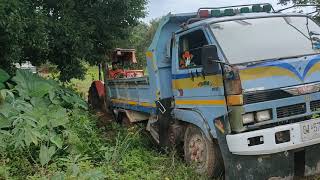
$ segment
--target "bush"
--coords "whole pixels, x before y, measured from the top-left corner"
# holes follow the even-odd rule
[[[22,70],[17,71],[15,77],[9,77],[5,72],[0,70],[0,79],[5,88],[0,90],[1,101],[0,106],[0,179],[42,179],[46,178],[51,179],[140,179],[202,179],[193,170],[185,165],[175,152],[165,154],[154,150],[152,141],[145,133],[143,128],[136,126],[129,129],[123,128],[113,122],[102,129],[96,127],[97,118],[88,112],[86,103],[73,91],[60,86],[56,81],[46,80],[38,76]]]

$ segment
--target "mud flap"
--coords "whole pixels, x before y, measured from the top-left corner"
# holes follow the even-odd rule
[[[215,121],[215,127],[217,132],[217,136],[219,143],[224,162],[225,168],[225,179],[232,180],[236,179],[239,180],[248,180],[281,179],[293,179],[293,177],[308,176],[318,174],[320,173],[320,145],[316,145],[294,150],[278,153],[267,155],[246,156],[242,155],[236,155],[231,153],[228,148],[226,139],[226,135],[231,132],[229,122],[224,118],[220,118]]]
[[[171,114],[172,110],[171,103],[173,99],[171,98],[167,98],[165,99],[164,99],[157,101],[156,102],[157,107],[159,116],[159,145],[162,147],[169,147],[169,128],[172,121],[172,117]]]
[[[305,176],[309,176],[313,175],[320,174],[320,145],[314,145],[316,146],[312,146],[305,148],[305,167],[304,174]]]

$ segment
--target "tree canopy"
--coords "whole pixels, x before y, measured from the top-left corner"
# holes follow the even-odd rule
[[[302,4],[315,3],[318,1],[316,0],[279,0],[279,3],[282,4],[286,4],[291,2],[295,4]]]
[[[128,39],[123,40],[118,42],[118,47],[125,48],[131,48],[136,49],[136,55],[139,63],[132,68],[137,68],[141,69],[145,68],[146,64],[146,58],[145,53],[149,47],[152,41],[160,22],[161,18],[151,20],[147,25],[147,23],[141,22],[136,26],[130,30]]]
[[[65,0],[61,1],[55,0],[1,0],[0,5],[0,67],[10,72],[13,72],[13,63],[21,63],[25,61],[31,61],[34,65],[38,65],[48,62],[55,64],[60,72],[60,80],[64,81],[68,81],[72,78],[83,78],[85,71],[83,63],[85,61],[91,64],[96,64],[104,60],[108,51],[116,46],[119,40],[125,39],[129,36],[131,29],[139,23],[139,19],[145,16],[145,6],[148,0]]]

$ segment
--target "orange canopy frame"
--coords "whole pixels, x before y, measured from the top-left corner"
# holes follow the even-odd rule
[[[134,49],[126,49],[116,48],[113,52],[111,56],[113,62],[122,62],[129,61],[131,63],[135,63],[133,64],[137,63],[136,54],[136,50]]]

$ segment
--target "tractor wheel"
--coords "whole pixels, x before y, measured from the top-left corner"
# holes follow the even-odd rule
[[[202,131],[202,130],[192,125],[189,125],[186,130],[184,140],[184,155],[186,162],[194,166],[197,173],[201,174],[205,174],[209,177],[222,177],[224,168],[223,164],[223,160],[221,154],[218,144],[211,139],[208,139]]]
[[[96,111],[100,111],[102,110],[102,106],[101,102],[102,103],[98,94],[98,92],[96,88],[97,87],[91,86],[89,90],[88,101],[89,106],[94,110]]]

